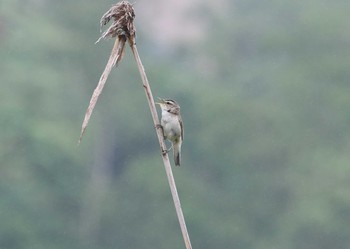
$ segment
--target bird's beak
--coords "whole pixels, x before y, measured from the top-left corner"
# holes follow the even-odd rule
[[[154,103],[160,105],[165,104],[165,100],[161,98],[158,97],[159,101],[159,102]]]

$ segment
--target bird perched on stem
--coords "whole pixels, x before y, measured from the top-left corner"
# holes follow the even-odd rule
[[[180,106],[176,101],[168,99],[168,100],[163,99],[159,98],[159,102],[156,103],[160,105],[162,111],[161,124],[163,131],[164,138],[169,140],[172,144],[171,148],[167,152],[173,148],[174,160],[176,166],[180,166],[181,160],[181,147],[184,135],[184,131],[182,119],[180,113]]]

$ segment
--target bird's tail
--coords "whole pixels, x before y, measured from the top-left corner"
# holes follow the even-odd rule
[[[173,148],[174,158],[175,164],[176,166],[180,166],[181,160],[181,143],[174,143]]]

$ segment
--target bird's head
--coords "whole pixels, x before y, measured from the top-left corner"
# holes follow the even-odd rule
[[[155,103],[161,106],[162,111],[166,111],[175,114],[179,114],[180,110],[180,108],[179,104],[175,101],[170,99],[166,99],[158,98],[159,100],[160,101]]]

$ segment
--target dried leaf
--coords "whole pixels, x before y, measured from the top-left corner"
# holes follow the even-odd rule
[[[101,93],[103,89],[107,79],[113,67],[118,65],[123,55],[123,51],[125,46],[125,40],[123,37],[120,41],[119,37],[115,42],[114,47],[112,51],[109,59],[104,71],[101,76],[97,86],[94,91],[92,97],[91,97],[89,105],[85,114],[84,120],[82,126],[81,133],[79,139],[78,144],[80,144],[86,129],[91,116],[93,110],[95,106],[99,96]]]

